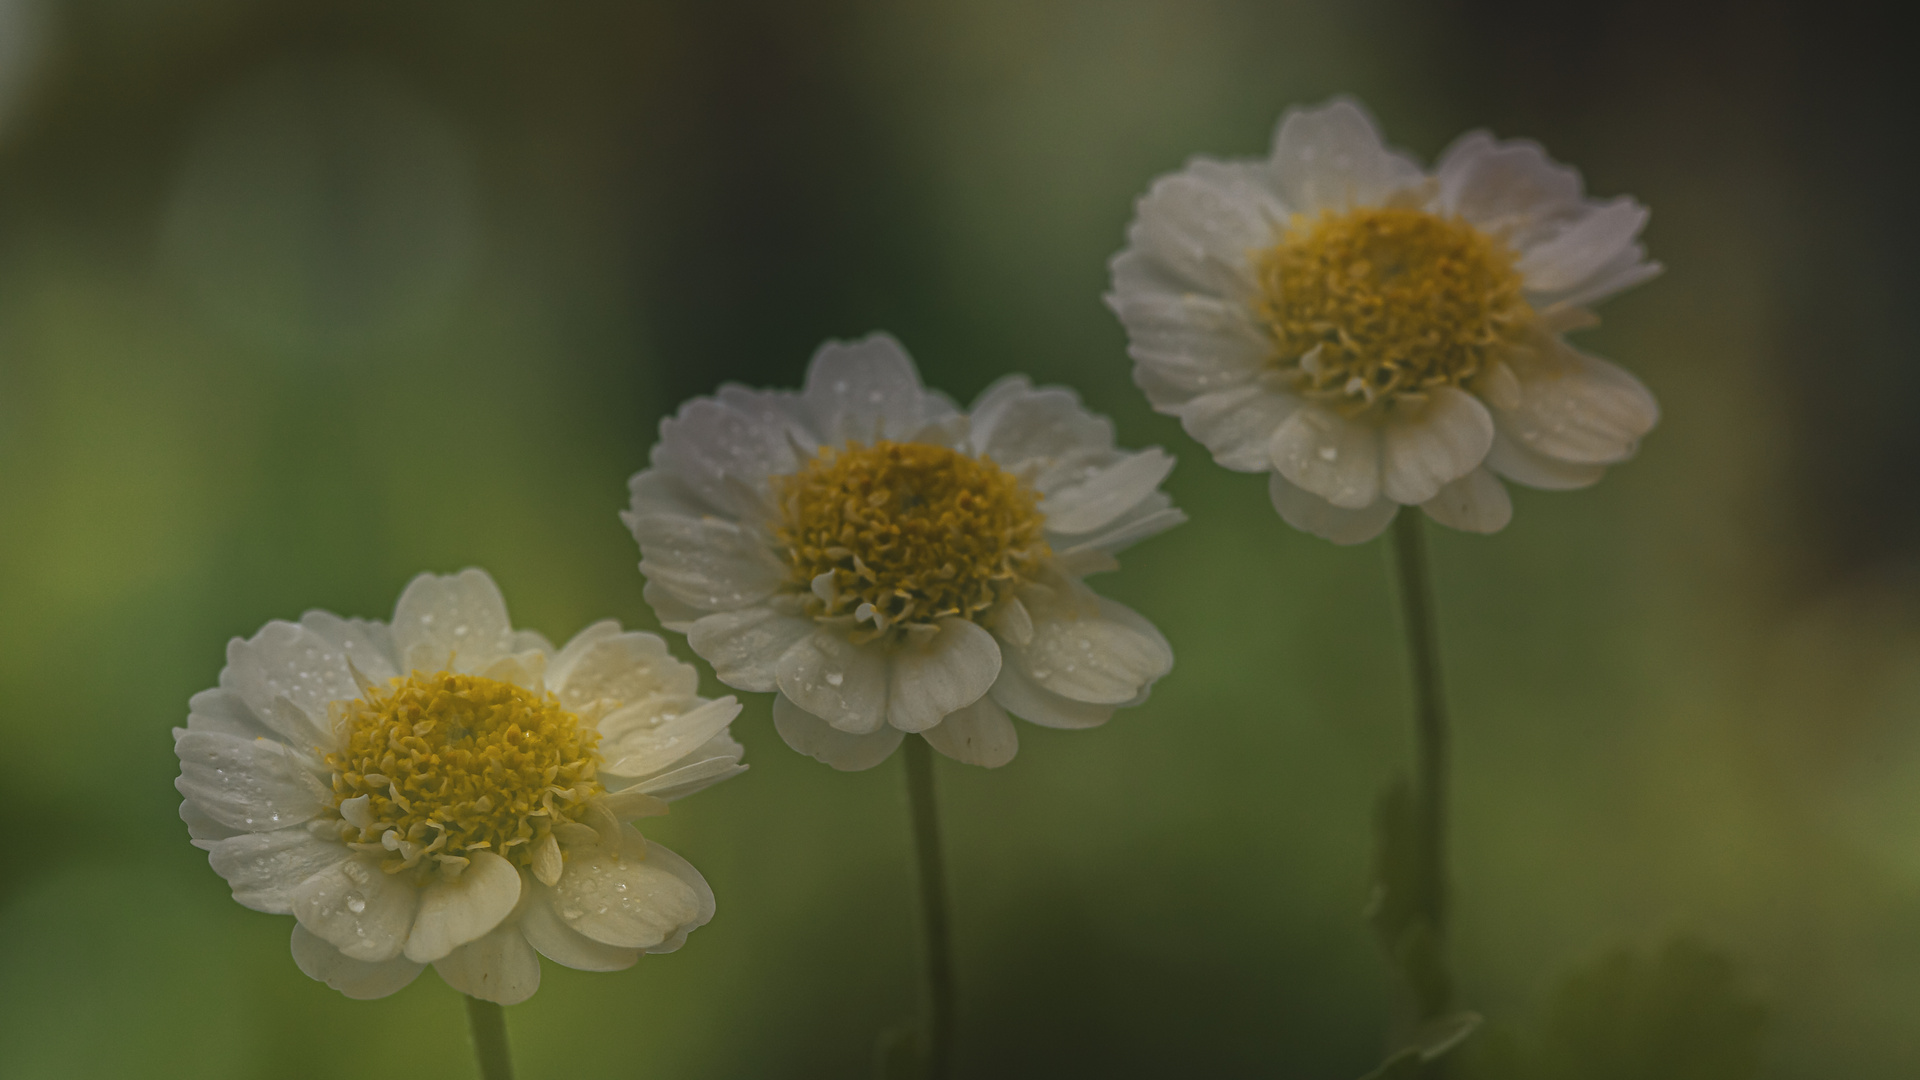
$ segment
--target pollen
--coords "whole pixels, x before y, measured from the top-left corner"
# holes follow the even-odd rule
[[[948,617],[975,618],[1036,572],[1049,556],[1036,494],[1021,480],[990,461],[933,445],[880,441],[870,445],[848,444],[844,451],[824,448],[798,472],[775,481],[783,518],[776,531],[794,587],[805,592],[809,613],[820,619],[850,618],[867,640]]]
[[[380,853],[387,872],[447,870],[456,875],[477,851],[492,851],[523,867],[554,828],[582,818],[589,800],[605,791],[596,779],[598,731],[584,726],[553,697],[493,679],[444,672],[391,679],[387,690],[369,687],[362,698],[336,706],[336,722],[344,726],[346,749],[326,756],[343,838],[356,849]]]
[[[1486,370],[1499,353],[1523,337],[1533,316],[1510,246],[1462,220],[1404,208],[1361,208],[1294,219],[1280,243],[1254,257],[1262,293],[1258,307],[1277,344],[1273,363],[1292,378],[1302,395],[1336,403],[1355,413],[1442,386],[1460,386]]]

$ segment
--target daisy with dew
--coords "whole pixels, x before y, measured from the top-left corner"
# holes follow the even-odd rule
[[[452,576],[420,575],[400,595],[391,625],[313,611],[230,644],[218,687],[193,696],[187,728],[175,729],[183,819],[239,902],[258,911],[293,915],[292,957],[305,973],[354,998],[379,998],[403,988],[430,963],[451,987],[480,1001],[513,1005],[532,995],[541,979],[537,953],[568,967],[596,971],[624,970],[648,952],[672,952],[715,913],[712,892],[695,868],[627,823],[666,812],[670,801],[742,772],[743,749],[727,732],[740,707],[733,698],[702,699],[693,666],[673,659],[659,637],[597,622],[557,650],[536,632],[513,629],[501,593],[486,572],[470,569]]]
[[[800,392],[724,387],[663,422],[651,466],[631,479],[632,507],[623,516],[641,546],[647,598],[668,628],[683,632],[723,682],[737,689],[775,693],[775,725],[789,745],[841,770],[865,769],[884,761],[909,733],[962,763],[997,767],[1014,757],[1018,739],[1008,714],[1051,728],[1084,728],[1104,723],[1117,708],[1138,704],[1172,665],[1171,648],[1147,619],[1086,587],[1083,577],[1115,568],[1117,551],[1185,520],[1159,487],[1174,460],[1157,448],[1134,452],[1116,448],[1111,423],[1086,411],[1072,392],[1011,377],[991,385],[966,412],[922,384],[910,357],[892,337],[877,335],[817,351]]]
[[[1358,543],[1381,533],[1401,505],[1417,505],[1442,524],[1483,534],[1500,530],[1512,515],[1503,479],[1546,490],[1582,488],[1631,455],[1659,417],[1655,399],[1632,374],[1568,345],[1563,334],[1596,322],[1587,306],[1658,274],[1637,239],[1649,213],[1631,198],[1589,199],[1576,170],[1552,161],[1537,144],[1473,132],[1454,142],[1431,172],[1384,144],[1373,122],[1357,103],[1337,101],[1285,114],[1266,160],[1193,159],[1183,171],[1159,178],[1139,202],[1126,249],[1113,259],[1110,304],[1127,328],[1137,381],[1158,411],[1172,415],[1228,469],[1270,473],[1271,501],[1287,523],[1340,544]]]

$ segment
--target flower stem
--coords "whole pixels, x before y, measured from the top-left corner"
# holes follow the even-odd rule
[[[1432,589],[1421,514],[1408,507],[1400,511],[1394,522],[1394,553],[1410,657],[1415,699],[1415,756],[1414,805],[1416,813],[1416,855],[1419,886],[1415,891],[1423,918],[1433,936],[1436,957],[1444,951],[1448,878],[1446,866],[1449,737],[1441,685]],[[1450,1003],[1433,999],[1422,1004],[1422,1021],[1437,1018]]]
[[[512,1080],[513,1073],[504,1018],[504,1009],[498,1004],[467,996],[465,1000],[470,1027],[482,1080]]]
[[[924,738],[909,736],[905,741],[905,760],[922,910],[928,1001],[926,1056],[928,1080],[945,1080],[950,1075],[955,1011],[954,978],[944,864],[934,785],[932,750]]]

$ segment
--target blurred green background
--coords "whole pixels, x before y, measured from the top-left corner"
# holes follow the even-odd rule
[[[1456,958],[1465,1001],[1524,1039],[1603,976],[1613,949],[1652,959],[1677,934],[1724,952],[1738,993],[1766,1007],[1761,1076],[1911,1078],[1920,1069],[1920,373],[1899,331],[1915,291],[1901,44],[1845,3],[1532,5],[1510,0],[1001,0],[483,4],[197,0],[0,0],[0,731],[7,837],[0,867],[0,1077],[470,1077],[460,999],[430,974],[390,1000],[354,1003],[299,974],[286,951],[291,922],[236,906],[177,821],[169,728],[219,672],[227,639],[311,607],[382,618],[413,573],[487,566],[521,622],[559,638],[606,614],[651,629],[632,542],[614,516],[665,412],[728,379],[792,386],[817,342],[886,327],[913,349],[930,381],[964,398],[1009,370],[1076,386],[1131,445],[1164,444],[1183,459],[1169,486],[1194,521],[1134,551],[1101,587],[1157,621],[1179,658],[1149,704],[1089,733],[1022,727],[1019,758],[992,773],[941,763],[961,970],[962,1072],[978,1076],[1359,1076],[1385,1049],[1387,977],[1365,927],[1371,801],[1407,757],[1408,688],[1383,546],[1339,549],[1284,528],[1257,478],[1225,473],[1130,387],[1122,331],[1098,301],[1136,194],[1191,153],[1259,155],[1286,105],[1360,94],[1398,143],[1429,158],[1467,127],[1538,138],[1604,195],[1631,192],[1655,209],[1647,240],[1670,273],[1609,305],[1585,343],[1641,374],[1666,410],[1638,460],[1582,494],[1517,493],[1514,525],[1491,539],[1436,531],[1433,547],[1457,745]],[[843,776],[785,749],[758,694],[737,723],[753,771],[687,803],[649,830],[708,875],[721,912],[684,950],[609,976],[547,966],[540,994],[508,1015],[524,1077],[860,1077],[879,1029],[913,1018],[919,973],[900,763]],[[1746,1076],[1685,1065],[1614,1070],[1617,1080]]]

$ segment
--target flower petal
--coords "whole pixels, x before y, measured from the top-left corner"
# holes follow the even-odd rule
[[[504,1005],[515,1005],[530,998],[540,985],[539,958],[516,923],[503,923],[489,933],[454,950],[434,963],[435,970],[450,987],[471,997]]]
[[[1349,509],[1335,506],[1319,496],[1295,486],[1276,472],[1269,479],[1269,496],[1276,510],[1289,525],[1340,545],[1357,544],[1371,539],[1384,530],[1400,505],[1384,497],[1361,509]]]
[[[381,683],[400,674],[397,666],[398,656],[389,627],[384,623],[354,618],[344,618],[322,610],[310,610],[301,616],[300,625],[337,649],[368,679]]]
[[[889,724],[867,734],[851,734],[831,726],[824,720],[805,711],[782,695],[773,700],[772,713],[776,730],[790,748],[841,771],[860,771],[874,767],[888,758],[900,744],[905,732]]]
[[[744,747],[726,730],[722,730],[670,769],[638,780],[632,788],[670,802],[704,789],[745,771],[747,767],[740,763],[744,756]]]
[[[973,704],[949,715],[938,724],[921,733],[932,747],[947,756],[962,763],[992,768],[1006,764],[1015,756],[1018,746],[1017,733],[1005,710],[988,695]]]
[[[1598,481],[1605,474],[1606,466],[1570,463],[1535,452],[1497,431],[1486,460],[1486,467],[1503,477],[1527,486],[1544,490],[1571,490],[1586,487]]]
[[[216,843],[209,848],[209,864],[232,888],[234,900],[249,908],[273,914],[291,914],[294,891],[308,878],[353,856],[352,851],[340,843],[317,839],[302,826],[270,832],[243,834]]]
[[[1648,389],[1623,369],[1558,343],[1556,363],[1522,365],[1516,369],[1522,398],[1515,408],[1496,410],[1495,419],[1503,434],[1533,452],[1575,464],[1614,464],[1633,455],[1638,441],[1658,423],[1659,406]]]
[[[735,523],[712,517],[700,519],[664,514],[630,515],[627,523],[644,553],[640,568],[650,584],[656,584],[692,607],[708,610],[730,610],[753,604],[767,597],[785,582],[786,570],[770,552],[758,534]]]
[[[536,886],[518,924],[518,929],[528,944],[548,959],[570,968],[588,971],[617,971],[632,967],[643,954],[643,950],[606,945],[585,936],[567,925],[552,908],[552,890]]]
[[[400,957],[375,963],[350,958],[296,922],[290,943],[293,959],[303,973],[354,1000],[372,1000],[389,996],[410,984],[426,966]]]
[[[716,677],[733,688],[755,692],[767,692],[777,689],[779,660],[798,642],[816,630],[814,621],[768,607],[755,607],[703,616],[688,630],[688,644],[713,666]]]
[[[1006,470],[1030,477],[1054,470],[1057,466],[1097,459],[1113,450],[1114,434],[1111,422],[1088,411],[1073,391],[1058,387],[1034,388],[1024,376],[1013,376],[995,382],[977,398],[969,418],[968,446],[974,454],[987,457]]]
[[[1415,415],[1396,408],[1382,431],[1382,495],[1402,504],[1419,504],[1433,498],[1440,488],[1469,474],[1483,462],[1493,439],[1494,420],[1484,404],[1467,391],[1445,385],[1430,391],[1428,404]]]
[[[1028,721],[1044,727],[1074,730],[1095,727],[1105,723],[1116,709],[1116,705],[1095,705],[1071,699],[1041,688],[1015,663],[1003,664],[1002,671],[991,692],[992,698],[1006,710]]]
[[[1207,448],[1219,465],[1238,472],[1267,472],[1274,467],[1270,448],[1277,428],[1302,406],[1301,398],[1258,382],[1196,397],[1175,411],[1187,433]]]
[[[551,892],[555,911],[568,926],[596,942],[621,948],[645,949],[662,944],[683,926],[701,917],[701,898],[694,888],[646,855],[650,848],[630,826],[621,826],[627,841],[619,852],[599,845],[572,848],[566,870]]]
[[[644,852],[645,859],[654,866],[675,876],[693,892],[698,907],[694,918],[682,924],[662,942],[645,950],[656,954],[673,952],[681,948],[692,931],[710,922],[716,913],[715,899],[711,888],[699,871],[684,859],[664,846],[642,838],[637,831],[628,829],[626,840],[629,849],[637,848]]]
[[[988,691],[998,675],[1002,660],[1000,648],[992,635],[972,621],[948,617],[938,622],[939,631],[922,644],[903,643],[891,655],[887,719],[892,726],[908,732],[921,731],[940,723],[943,717],[976,701]]]
[[[361,693],[346,664],[346,653],[303,626],[276,620],[263,627],[251,640],[234,639],[227,648],[227,665],[220,675],[220,687],[238,695],[259,722],[299,749],[333,746],[335,740],[328,721],[328,703],[356,698]]]
[[[1445,486],[1431,499],[1421,504],[1427,514],[1442,525],[1470,532],[1489,534],[1500,531],[1510,522],[1512,514],[1512,505],[1504,486],[1490,471],[1481,468]]]
[[[1578,171],[1553,161],[1538,144],[1525,140],[1497,141],[1486,132],[1476,131],[1461,137],[1442,156],[1436,170],[1439,189],[1435,207],[1444,212],[1453,213],[1523,250],[1545,232],[1556,231],[1583,212],[1583,185]]]
[[[791,426],[767,424],[756,416],[710,398],[698,398],[682,406],[677,415],[661,422],[661,438],[651,454],[652,467],[630,480],[632,499],[629,519],[658,509],[698,517],[701,512],[718,511],[734,518],[763,516],[770,505],[769,477],[793,472],[812,448],[797,446]],[[688,513],[690,501],[698,512]]]
[[[629,723],[624,719],[634,713],[631,709],[610,715],[600,723],[605,738],[600,751],[608,761],[604,771],[617,776],[641,776],[661,770],[692,754],[730,724],[743,707],[732,695],[706,702],[684,712],[647,715],[639,722]]]
[[[189,701],[190,713],[186,730],[229,734],[248,739],[277,737],[277,733],[265,726],[236,692],[221,687],[196,693]]]
[[[1049,492],[1040,505],[1048,531],[1064,535],[1085,534],[1100,528],[1132,509],[1155,492],[1174,467],[1174,459],[1156,446],[1127,456],[1093,473],[1081,482]]]
[[[1381,481],[1381,441],[1379,431],[1366,423],[1346,418],[1316,404],[1307,404],[1292,413],[1276,428],[1270,449],[1273,465],[1289,482],[1343,509],[1361,509],[1372,505],[1379,496]]]
[[[267,739],[251,739],[215,732],[182,731],[174,745],[182,767],[174,785],[182,795],[194,801],[220,824],[251,832],[267,832],[309,820],[331,801],[325,788],[312,772],[313,765],[283,743]]]
[[[779,691],[800,707],[844,731],[857,734],[870,733],[885,724],[888,704],[889,665],[884,646],[876,642],[858,646],[833,629],[823,627],[796,642],[781,656],[776,669]]]
[[[491,577],[484,570],[470,568],[453,575],[420,574],[410,582],[396,605],[392,633],[402,668],[409,670],[478,672],[503,655],[514,653],[513,632],[504,598]]]
[[[501,924],[517,905],[523,885],[520,875],[507,859],[488,851],[469,851],[471,862],[455,881],[437,878],[421,890],[418,914],[404,948],[407,958],[419,962],[435,962],[449,955],[454,949],[485,936]]]
[[[315,874],[294,890],[292,908],[300,924],[350,958],[374,963],[400,957],[417,911],[419,890],[397,875],[387,875],[376,863],[357,856]]]
[[[1218,392],[1254,380],[1265,368],[1274,348],[1270,336],[1243,300],[1230,301],[1191,292],[1165,292],[1131,285],[1125,270],[1128,260],[1144,257],[1130,249],[1114,261],[1114,290],[1106,299],[1127,330],[1129,341],[1128,353],[1136,362],[1134,378],[1156,408],[1165,412],[1200,394]]]
[[[869,444],[881,439],[903,439],[911,437],[931,418],[927,398],[916,369],[905,349],[891,335],[876,333],[854,342],[827,342],[817,350],[810,362],[801,399],[825,445],[838,447],[851,440]]]
[[[1553,292],[1571,289],[1593,276],[1631,245],[1648,220],[1648,210],[1630,198],[1623,197],[1594,207],[1583,217],[1556,235],[1523,251],[1515,266],[1530,292]]]
[[[1038,687],[1070,699],[1096,705],[1124,705],[1172,669],[1172,650],[1150,622],[1123,605],[1083,590],[1076,603],[1059,603],[1034,609],[1034,638],[1011,657]]]
[[[1371,117],[1353,100],[1338,99],[1320,107],[1288,109],[1277,129],[1269,165],[1279,192],[1290,211],[1300,214],[1378,203],[1395,191],[1422,180],[1422,169],[1408,158],[1387,150]]]
[[[579,714],[598,709],[620,709],[652,702],[675,704],[693,701],[698,687],[697,670],[672,656],[662,638],[645,632],[597,633],[582,645],[570,641],[549,673],[548,684],[564,707]]]
[[[1256,288],[1249,252],[1272,245],[1288,218],[1287,210],[1269,187],[1261,165],[1197,159],[1180,172],[1160,177],[1137,203],[1135,220],[1127,236],[1132,249],[1152,257],[1173,277],[1192,288],[1227,297],[1242,297]]]

